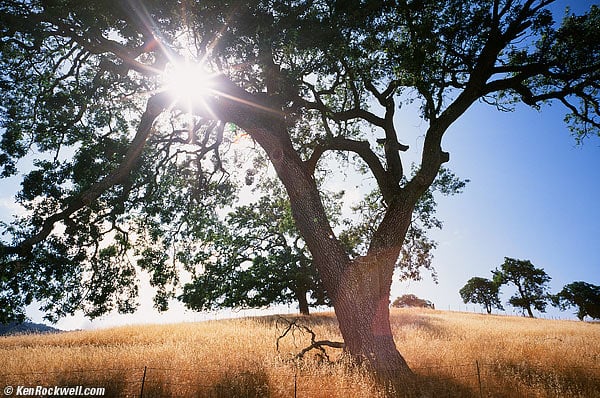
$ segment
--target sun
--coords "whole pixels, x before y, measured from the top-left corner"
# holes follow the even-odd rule
[[[214,99],[218,98],[239,103],[244,106],[252,107],[263,112],[272,113],[280,117],[284,116],[281,111],[257,102],[243,98],[229,92],[226,87],[227,76],[221,71],[213,72],[205,62],[195,62],[189,59],[183,60],[170,60],[160,78],[160,90],[168,93],[172,99],[172,107],[190,114],[199,112],[212,118],[217,118],[217,113],[213,108],[215,104]]]
[[[162,77],[162,84],[163,90],[171,94],[175,102],[188,107],[192,107],[204,103],[209,96],[215,94],[215,80],[216,74],[212,72],[203,64],[186,60],[179,62],[173,62],[168,64]]]

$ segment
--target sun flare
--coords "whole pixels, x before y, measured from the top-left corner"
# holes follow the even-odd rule
[[[163,89],[168,92],[174,97],[175,101],[191,106],[199,103],[203,103],[210,94],[214,93],[215,78],[215,74],[211,72],[202,64],[185,61],[185,62],[169,64],[166,69],[163,76]]]

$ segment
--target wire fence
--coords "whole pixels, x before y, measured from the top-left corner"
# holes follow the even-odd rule
[[[279,370],[275,378],[264,369],[230,369],[223,367],[216,369],[188,369],[144,366],[137,368],[107,369],[84,369],[0,374],[0,387],[4,386],[4,396],[33,395],[37,396],[56,395],[55,386],[74,389],[75,395],[122,397],[265,397],[269,396],[286,397],[307,397],[360,396],[352,382],[322,383],[326,378],[323,373],[303,370],[296,366]],[[435,366],[413,367],[415,377],[404,383],[402,387],[420,397],[424,392],[436,397],[529,397],[600,396],[600,367],[572,367],[537,368],[528,364],[484,363],[477,361],[471,363]],[[35,394],[36,389],[47,394]]]

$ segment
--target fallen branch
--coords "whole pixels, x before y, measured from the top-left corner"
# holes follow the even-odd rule
[[[320,355],[328,361],[331,362],[331,361],[324,347],[343,349],[346,345],[342,342],[340,342],[325,340],[316,340],[316,334],[307,326],[299,323],[300,318],[296,318],[292,321],[280,316],[277,321],[278,324],[281,321],[286,323],[287,325],[285,329],[277,339],[276,342],[277,351],[279,352],[279,341],[289,334],[291,334],[295,343],[295,332],[298,331],[303,334],[308,333],[311,337],[311,344],[303,349],[298,354],[294,355],[294,359],[302,359],[306,353],[314,349],[320,351]]]

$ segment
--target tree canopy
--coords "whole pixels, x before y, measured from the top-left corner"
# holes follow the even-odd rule
[[[180,299],[190,308],[197,310],[208,310],[220,308],[250,308],[263,307],[275,303],[286,304],[297,301],[301,315],[309,315],[309,306],[328,305],[330,303],[309,252],[294,224],[289,203],[281,187],[274,181],[268,181],[262,190],[272,192],[263,194],[257,202],[237,207],[227,217],[223,224],[223,230],[204,241],[210,246],[212,256],[199,261],[198,266],[191,282],[185,285]]]
[[[420,298],[413,294],[405,294],[398,297],[392,302],[392,307],[400,308],[411,307],[417,307],[428,308],[435,309],[435,304],[428,300]]]
[[[496,308],[502,310],[504,309],[499,298],[499,284],[491,280],[480,277],[473,277],[460,289],[459,293],[465,304],[469,302],[483,305],[489,315],[492,311],[492,308]]]
[[[253,0],[246,2],[133,0],[125,2],[90,0],[84,4],[71,0],[4,0],[0,5],[0,130],[0,175],[23,177],[17,200],[27,211],[3,226],[0,277],[0,320],[22,318],[26,306],[37,300],[50,318],[82,310],[92,318],[115,308],[128,313],[135,308],[137,272],[144,269],[157,289],[156,306],[164,309],[179,283],[178,266],[191,269],[199,258],[210,256],[203,242],[213,231],[216,209],[229,206],[236,185],[227,151],[234,152],[240,136],[247,135],[268,160],[287,191],[292,216],[334,305],[347,351],[358,361],[365,360],[382,374],[409,369],[394,345],[389,322],[389,297],[391,281],[419,198],[427,191],[450,156],[442,147],[443,134],[475,103],[482,101],[502,110],[511,110],[518,101],[534,107],[556,102],[566,107],[566,121],[577,139],[599,134],[600,8],[594,5],[582,16],[567,12],[557,24],[548,8],[553,0],[397,1],[303,1]],[[322,179],[341,167],[350,173],[357,169],[371,177],[384,212],[361,255],[348,250],[332,226],[322,200]],[[413,104],[426,127],[416,171],[410,176],[403,161],[410,135],[394,120],[397,108]]]
[[[510,297],[509,302],[514,307],[520,308],[530,316],[534,318],[533,309],[544,313],[550,297],[547,284],[552,279],[543,269],[537,268],[528,260],[521,260],[505,257],[504,263],[497,269],[491,272],[494,274],[493,281],[498,286],[511,283],[518,290],[514,295]]]
[[[551,297],[552,303],[564,311],[568,307],[576,307],[577,311],[576,315],[581,321],[587,316],[597,319],[600,319],[600,287],[583,281],[578,281],[565,285],[561,291]]]

